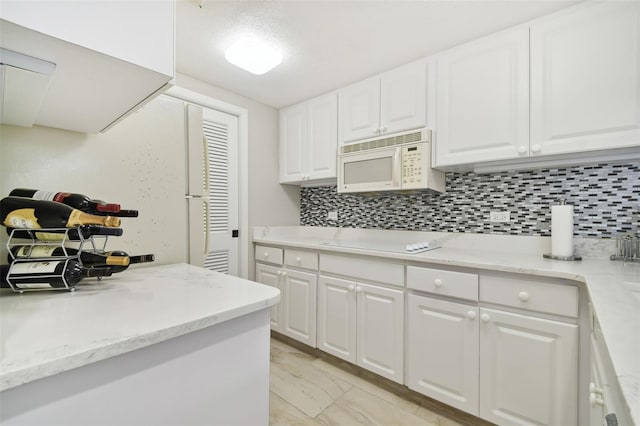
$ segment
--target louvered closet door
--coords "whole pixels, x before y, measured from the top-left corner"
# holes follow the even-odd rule
[[[207,184],[205,195],[209,197],[208,206],[205,202],[205,215],[207,239],[207,252],[204,263],[205,268],[238,276],[238,235],[234,235],[238,230],[238,122],[237,117],[214,110],[203,109],[203,130],[206,143],[206,156],[205,173]]]

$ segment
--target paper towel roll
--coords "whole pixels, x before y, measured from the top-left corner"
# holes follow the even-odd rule
[[[573,256],[573,205],[555,205],[551,207],[551,253],[555,256]]]

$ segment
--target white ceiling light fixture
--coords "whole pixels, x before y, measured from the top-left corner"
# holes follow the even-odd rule
[[[256,75],[261,75],[269,71],[281,63],[282,59],[281,52],[254,36],[244,36],[228,47],[225,52],[225,57],[227,61],[247,71]]]

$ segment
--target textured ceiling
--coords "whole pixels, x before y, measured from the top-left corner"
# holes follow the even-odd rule
[[[287,106],[476,38],[552,12],[576,2],[567,0],[541,1],[512,0],[508,1],[393,1],[217,1],[179,0],[177,5],[176,52],[178,72],[278,108]],[[283,52],[283,63],[264,75],[256,76],[227,63],[224,58],[224,51],[239,35],[253,34],[280,45]]]

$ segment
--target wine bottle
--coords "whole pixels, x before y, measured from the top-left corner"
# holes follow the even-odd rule
[[[52,201],[37,200],[29,198],[8,196],[0,200],[0,223],[11,228],[29,228],[33,229],[50,228],[70,228],[87,224],[95,224],[110,227],[120,227],[120,219],[115,217],[92,215],[73,208],[64,204]]]
[[[155,260],[155,256],[152,254],[141,255],[135,256],[129,256],[126,252],[122,251],[109,251],[104,254],[113,257],[122,257],[128,259],[128,264],[124,265],[117,265],[113,264],[104,266],[112,273],[117,273],[121,272],[125,270],[132,264],[152,262]]]
[[[52,192],[30,189],[20,188],[16,188],[9,193],[9,196],[16,196],[42,200],[59,202],[87,213],[98,215],[106,215],[124,217],[138,217],[138,210],[122,210],[120,204],[111,203],[107,203],[101,200],[92,199],[84,194],[61,192],[56,193]]]
[[[70,259],[68,260],[40,261],[29,262],[23,261],[13,263],[10,272],[6,279],[10,281],[16,287],[20,289],[46,288],[48,287],[61,288],[65,288],[65,281],[69,288],[75,287],[82,278],[87,277],[98,277],[108,275],[109,271],[105,268],[85,268],[76,260]]]
[[[78,249],[72,248],[49,245],[37,245],[35,246],[27,245],[15,246],[10,249],[9,259],[10,263],[13,259],[30,258],[55,257],[66,256],[78,256]],[[80,260],[83,266],[128,266],[130,261],[128,255],[110,255],[107,253],[99,253],[88,251],[81,251],[79,255]]]
[[[7,280],[7,276],[9,271],[10,265],[6,265],[2,264],[4,265],[0,265],[0,288],[11,288]]]
[[[13,238],[32,240],[36,239],[42,241],[63,241],[66,232],[69,240],[76,241],[83,239],[87,239],[93,236],[121,236],[123,232],[122,228],[107,227],[96,225],[83,225],[76,228],[71,228],[67,230],[60,230],[44,232],[40,232],[14,229],[10,228],[5,228],[10,236],[13,230]]]

